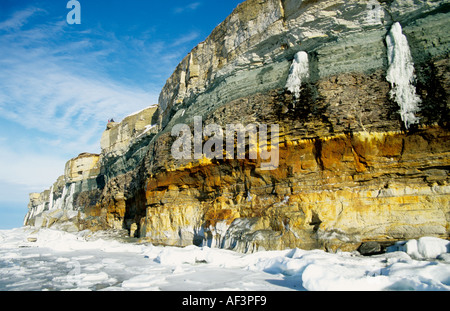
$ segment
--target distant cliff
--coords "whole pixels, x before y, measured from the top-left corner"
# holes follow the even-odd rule
[[[67,163],[64,175],[49,189],[40,194],[31,194],[25,225],[56,226],[66,230],[82,230],[127,229],[131,236],[157,244],[183,246],[194,244],[232,249],[243,252],[297,247],[306,249],[353,250],[369,240],[385,243],[425,236],[449,237],[450,203],[449,171],[450,167],[449,101],[450,85],[450,1],[420,1],[248,0],[236,8],[233,13],[183,59],[162,89],[158,105],[129,116],[119,123],[109,124],[101,139],[101,155],[83,154]],[[219,130],[215,127],[216,136],[206,134],[207,125],[217,125],[225,130],[229,124],[256,125],[260,131],[266,124],[273,138],[274,125],[278,125],[277,143],[251,145],[249,132],[245,157],[241,158],[217,151]],[[172,149],[177,138],[172,133],[182,123],[193,131],[193,156],[175,158]],[[215,144],[217,158],[195,157],[195,142],[203,146]],[[274,169],[262,169],[264,147],[278,156]],[[196,137],[196,123],[200,116],[203,126]],[[252,150],[259,155],[252,159]]]

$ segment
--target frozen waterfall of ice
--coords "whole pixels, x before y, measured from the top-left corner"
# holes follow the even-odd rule
[[[391,85],[391,98],[395,100],[400,107],[400,111],[401,117],[407,130],[412,124],[418,123],[419,119],[414,114],[418,112],[421,100],[417,94],[414,84],[415,78],[414,69],[414,65],[406,36],[403,34],[401,25],[397,22],[392,27],[386,39],[387,45],[389,67],[387,73],[387,80]]]
[[[302,83],[309,78],[309,60],[308,55],[305,51],[301,51],[296,54],[290,69],[290,71],[286,85],[286,87],[290,92],[294,94],[297,99],[300,97]]]

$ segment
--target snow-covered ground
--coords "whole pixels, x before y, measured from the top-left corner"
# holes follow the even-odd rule
[[[42,228],[37,233],[33,228],[25,227],[11,230],[0,231],[0,291],[24,290],[29,291],[58,290],[94,290],[117,291],[147,290],[164,291],[269,291],[314,290],[358,291],[369,290],[450,290],[450,245],[448,241],[434,238],[424,238],[417,241],[413,240],[391,248],[387,254],[365,257],[352,253],[333,254],[320,251],[305,251],[299,249],[261,252],[253,254],[241,254],[226,250],[194,247],[178,248],[121,242],[106,235],[96,234],[87,231],[74,234]]]

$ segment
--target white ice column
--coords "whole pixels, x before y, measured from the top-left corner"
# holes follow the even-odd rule
[[[310,77],[309,70],[309,60],[308,55],[305,51],[301,51],[296,54],[292,64],[290,68],[290,72],[286,83],[286,87],[290,92],[294,94],[295,98],[299,99],[302,88],[302,84]]]
[[[391,85],[391,98],[397,102],[400,107],[400,111],[401,117],[405,125],[406,129],[409,129],[410,125],[418,123],[419,119],[415,115],[419,110],[419,105],[422,101],[416,93],[416,89],[414,85],[415,80],[414,65],[406,36],[402,32],[401,24],[397,22],[392,27],[386,38],[389,67],[387,73],[387,80]]]

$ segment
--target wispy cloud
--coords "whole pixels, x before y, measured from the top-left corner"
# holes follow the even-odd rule
[[[198,32],[194,31],[179,37],[174,40],[170,45],[170,47],[176,47],[193,41],[197,39],[200,35]]]
[[[128,113],[155,103],[156,99],[141,90],[126,87],[107,81],[99,81],[95,79],[86,78],[64,70],[68,68],[55,67],[42,62],[37,64],[27,64],[31,66],[14,72],[4,71],[0,73],[1,89],[6,88],[5,92],[9,96],[9,100],[0,106],[0,114],[10,120],[29,128],[36,129],[43,133],[55,135],[65,142],[65,148],[81,151],[96,151],[91,149],[99,139],[98,135],[104,127],[106,120],[111,117],[122,118]],[[8,82],[4,81],[9,77]]]
[[[157,103],[157,93],[151,93],[134,86],[119,82],[101,73],[107,69],[102,68],[100,59],[109,53],[106,49],[98,50],[92,47],[99,44],[88,39],[75,41],[62,45],[54,44],[53,38],[65,33],[65,23],[59,23],[40,25],[29,30],[17,30],[20,25],[24,25],[28,17],[40,10],[28,9],[17,13],[9,20],[2,22],[4,29],[12,30],[0,36],[0,63],[2,67],[0,74],[0,115],[25,127],[55,136],[60,140],[66,142],[65,148],[81,151],[98,151],[99,132],[100,134],[108,118],[114,117],[119,119],[134,111]],[[80,55],[76,55],[71,51],[81,51]],[[95,150],[85,150],[96,146]]]
[[[18,187],[24,188],[27,192],[42,191],[47,188],[56,181],[57,178],[64,173],[64,168],[66,160],[56,155],[52,156],[46,155],[41,155],[34,153],[24,154],[18,151],[12,150],[4,146],[0,146],[0,161],[1,165],[0,176],[0,182],[15,185]],[[7,198],[3,197],[0,199],[4,200]]]
[[[16,12],[8,19],[2,22],[0,22],[0,30],[15,30],[20,28],[25,24],[27,23],[28,19],[32,16],[37,13],[45,13],[46,11],[42,9],[33,7],[32,7]]]
[[[193,2],[185,6],[179,7],[175,7],[174,9],[174,13],[177,14],[186,13],[184,12],[192,11],[196,10],[200,5],[201,7],[201,2]]]

